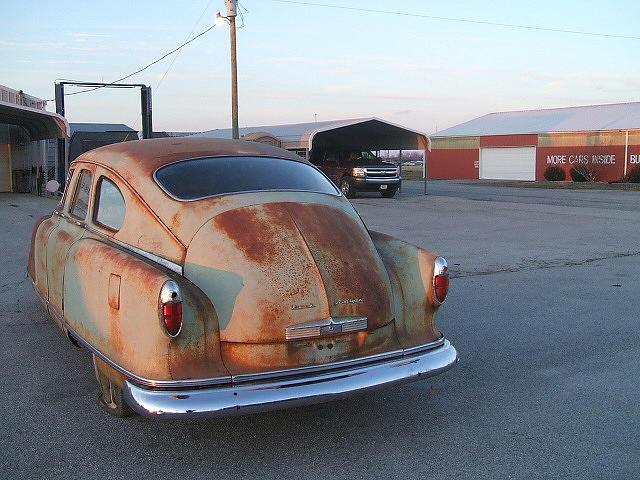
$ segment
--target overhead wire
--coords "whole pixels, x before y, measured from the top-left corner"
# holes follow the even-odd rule
[[[561,33],[601,37],[640,40],[640,36],[623,35],[584,31],[553,28],[530,25],[516,24],[497,22],[451,17],[438,16],[389,10],[385,10],[339,5],[293,0],[271,0],[272,2],[306,6],[320,7],[345,10],[372,13],[437,20],[455,22],[523,29]]]
[[[172,59],[170,64],[154,88],[158,89],[173,66],[177,58],[180,55],[181,51],[180,49]],[[209,0],[205,8],[199,17],[194,24],[189,33],[186,37],[188,39],[193,33],[193,32],[200,22],[211,5],[212,1],[213,0]]]
[[[156,92],[166,77],[169,72],[172,68],[177,58],[180,54],[182,50],[180,49],[172,59],[169,65],[162,76],[158,82],[154,87]],[[211,5],[212,1],[213,0],[209,0],[206,6],[192,27],[185,39],[189,39]],[[138,123],[140,120],[139,114],[133,122],[134,131],[137,127]],[[128,139],[129,135],[128,133],[124,140],[125,141]]]
[[[216,26],[215,23],[194,37],[183,43],[176,48],[158,58],[145,66],[131,73],[109,83],[107,85],[95,87],[75,92],[65,93],[65,96],[70,96],[90,92],[101,88],[105,88],[111,85],[116,85],[117,83],[127,79],[145,70],[161,61],[194,41],[198,38],[206,34]],[[49,99],[48,101],[52,101],[55,99]]]

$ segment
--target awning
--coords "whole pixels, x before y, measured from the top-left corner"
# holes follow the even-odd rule
[[[9,124],[21,126],[29,133],[31,140],[39,140],[59,138],[68,138],[69,134],[69,126],[65,118],[55,113],[11,103],[4,102],[0,102],[0,124]]]

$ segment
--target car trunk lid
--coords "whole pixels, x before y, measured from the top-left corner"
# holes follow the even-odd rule
[[[375,330],[391,326],[391,297],[389,279],[368,233],[357,219],[342,210],[324,205],[283,202],[248,206],[227,211],[210,220],[202,226],[189,245],[184,274],[207,294],[216,308],[225,363],[232,373],[236,374],[313,365],[376,353],[394,347],[387,342],[395,342],[393,332],[385,336],[381,331],[371,335]]]

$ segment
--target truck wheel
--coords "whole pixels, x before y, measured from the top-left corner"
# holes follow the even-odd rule
[[[108,367],[104,362],[93,355],[93,359],[96,377],[99,387],[98,400],[102,408],[110,414],[121,418],[134,416],[137,413],[128,405],[124,399],[121,387],[112,381],[109,377],[103,370]]]
[[[390,189],[388,190],[381,190],[380,192],[382,197],[387,198],[393,198],[395,195],[397,191],[397,189]]]
[[[343,195],[347,198],[352,198],[355,196],[355,192],[351,184],[347,178],[343,178],[340,183],[340,189]]]

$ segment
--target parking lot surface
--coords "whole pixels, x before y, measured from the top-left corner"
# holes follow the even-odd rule
[[[420,182],[407,182],[396,200],[367,195],[352,201],[368,226],[427,248],[448,258],[453,276],[449,297],[439,313],[439,326],[460,352],[461,361],[454,369],[434,379],[366,394],[333,403],[244,417],[187,422],[113,418],[100,410],[90,356],[85,349],[74,349],[46,314],[24,277],[31,227],[37,217],[53,210],[53,201],[26,195],[0,195],[0,239],[5,249],[0,259],[0,324],[4,331],[0,360],[4,368],[0,398],[1,417],[0,478],[217,478],[306,478],[631,479],[640,478],[640,341],[638,288],[640,276],[640,194],[632,192],[554,191],[460,185],[449,182],[430,182],[429,196],[422,196]]]

